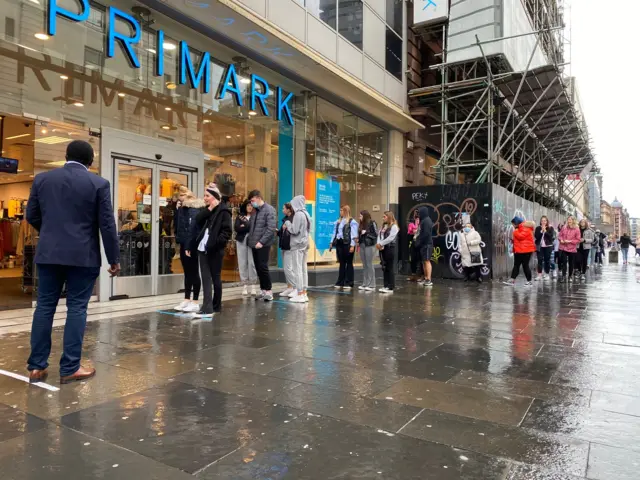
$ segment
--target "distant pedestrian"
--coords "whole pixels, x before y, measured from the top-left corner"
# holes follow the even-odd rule
[[[383,224],[379,232],[376,248],[379,250],[383,271],[384,286],[378,290],[381,293],[392,293],[395,289],[395,263],[396,241],[399,230],[394,214],[389,211],[385,211],[383,217]]]
[[[308,296],[308,276],[307,263],[309,244],[309,237],[311,229],[311,219],[306,208],[306,199],[302,194],[293,198],[290,203],[292,210],[292,214],[291,219],[285,222],[285,229],[290,233],[290,249],[292,261],[293,273],[293,286],[295,294],[292,296],[290,301],[294,303],[306,303],[309,301]]]
[[[481,244],[482,240],[481,235],[473,227],[471,223],[467,223],[464,227],[460,235],[460,249],[461,261],[464,271],[465,276],[464,281],[470,281],[475,272],[475,278],[478,283],[483,283],[481,269],[483,265],[483,260]]]
[[[101,265],[100,233],[103,241],[104,252],[110,265],[108,272],[114,277],[120,270],[119,259],[120,251],[109,182],[89,170],[94,160],[93,147],[85,141],[75,140],[67,146],[65,167],[38,174],[34,179],[27,206],[26,219],[40,234],[35,258],[38,274],[37,305],[34,313],[31,334],[31,354],[28,360],[29,383],[45,382],[48,375],[48,361],[51,349],[51,335],[55,312],[65,284],[67,288],[66,306],[67,310],[63,342],[63,351],[60,361],[60,384],[89,379],[96,374],[95,368],[81,366],[82,347],[87,318],[87,308]]]
[[[222,196],[216,185],[212,183],[205,188],[204,201],[207,207],[201,210],[196,217],[196,235],[191,244],[191,249],[185,253],[189,256],[198,255],[199,259],[202,280],[203,294],[203,303],[200,311],[195,314],[196,318],[211,318],[213,314],[221,312],[222,302],[222,282],[221,275],[225,250],[228,242],[232,237],[232,213],[226,205],[221,203]]]
[[[590,253],[595,240],[595,233],[591,229],[587,220],[583,218],[579,223],[579,228],[581,236],[577,251],[578,260],[580,268],[581,280],[586,281],[586,272],[588,268],[588,261]]]
[[[432,267],[431,260],[433,253],[433,230],[434,224],[430,217],[427,207],[420,207],[418,211],[420,221],[417,234],[415,241],[416,245],[416,249],[420,252],[420,256],[423,263],[423,269],[425,277],[424,282],[421,283],[426,287],[432,287]]]
[[[259,279],[261,291],[256,300],[273,301],[272,284],[269,269],[270,250],[275,241],[277,216],[275,208],[265,202],[259,190],[252,190],[248,196],[255,213],[251,215],[251,226],[248,241],[248,245],[252,250],[255,267]]]
[[[283,216],[280,228],[277,233],[278,239],[278,244],[282,257],[283,268],[287,287],[279,294],[281,297],[292,298],[296,295],[294,283],[293,258],[291,252],[291,235],[284,225],[292,220],[293,213],[293,209],[290,203],[284,203],[282,211]]]
[[[513,235],[514,265],[510,279],[503,282],[510,286],[514,286],[521,266],[524,272],[526,279],[526,286],[532,285],[532,277],[530,264],[532,253],[536,251],[534,239],[534,233],[535,223],[532,221],[525,221],[522,217],[515,216],[511,222],[514,228]]]
[[[637,246],[632,241],[629,235],[625,232],[619,239],[618,242],[621,248],[623,260],[623,265],[626,265],[628,262],[628,253],[630,245]]]
[[[376,246],[378,238],[378,232],[376,222],[372,219],[370,214],[367,210],[363,210],[360,214],[359,234],[358,247],[363,267],[363,284],[358,288],[361,290],[370,291],[374,291],[376,287],[375,269],[373,261],[376,250]]]
[[[539,226],[536,229],[534,234],[537,251],[538,263],[537,274],[538,272],[538,278],[544,280],[549,279],[551,264],[551,258],[554,246],[555,236],[555,232],[552,226],[549,225],[548,217],[542,215]]]
[[[559,234],[563,227],[563,225],[559,223],[553,244],[553,262],[552,266],[554,279],[558,277],[559,265],[560,254],[559,249],[560,242],[559,241]]]
[[[350,291],[354,285],[354,274],[353,263],[356,244],[359,236],[358,231],[358,224],[351,216],[351,211],[349,205],[343,205],[340,210],[340,218],[335,223],[334,232],[330,249],[335,248],[336,250],[339,263],[339,276],[334,288],[343,288]]]
[[[596,238],[597,246],[594,264],[595,262],[596,268],[603,265],[603,260],[605,249],[606,236],[598,229],[596,229]]]
[[[577,247],[581,240],[580,230],[577,225],[574,217],[570,215],[565,226],[561,231],[559,236],[560,266],[562,274],[558,281],[562,283],[567,281],[571,282],[573,278],[575,262],[575,258],[577,254]],[[567,265],[569,275],[567,280]]]
[[[206,208],[204,201],[198,198],[185,186],[181,186],[179,190],[179,198],[175,215],[175,231],[176,241],[180,246],[180,258],[184,273],[184,301],[175,307],[175,310],[187,313],[197,313],[200,309],[199,300],[199,296],[201,288],[201,282],[199,268],[199,260],[197,255],[187,256],[185,251],[189,250],[191,240],[196,232],[196,224],[195,220],[197,215],[202,209]]]
[[[248,234],[250,230],[251,215],[253,214],[253,208],[249,200],[245,200],[239,207],[239,212],[236,218],[234,228],[236,235],[236,248],[240,278],[243,288],[242,296],[255,295],[256,291],[257,275],[253,259],[253,255],[251,249],[248,245]],[[252,289],[249,293],[249,287]]]
[[[422,261],[419,249],[417,246],[417,238],[419,234],[419,227],[420,221],[419,216],[419,212],[416,208],[413,213],[413,218],[407,228],[409,248],[411,275],[408,281],[416,282],[424,279]]]

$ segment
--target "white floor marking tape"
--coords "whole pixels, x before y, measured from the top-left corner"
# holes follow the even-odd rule
[[[19,380],[29,383],[29,379],[28,377],[11,372],[0,369],[0,374]],[[30,384],[50,391],[59,391],[60,388],[41,382]]]

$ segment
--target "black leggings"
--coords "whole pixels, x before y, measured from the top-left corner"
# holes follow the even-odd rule
[[[561,272],[563,277],[565,277],[567,273],[567,266],[568,264],[569,274],[570,278],[573,275],[575,262],[576,252],[568,252],[560,250],[559,264]]]
[[[192,252],[192,256],[190,257],[186,255],[184,246],[180,246],[180,258],[184,273],[185,299],[190,300],[191,298],[191,294],[193,291],[193,300],[198,301],[201,287],[201,282],[199,270],[199,264],[198,255],[196,252]]]
[[[339,263],[339,273],[338,280],[336,284],[337,286],[346,287],[344,286],[353,287],[354,283],[354,269],[353,265],[354,257],[354,252],[350,252],[350,244],[339,243],[336,247],[337,255]]]
[[[386,245],[380,253],[382,264],[384,277],[384,287],[390,290],[395,290],[395,271],[394,267],[395,259],[395,245]]]
[[[578,259],[577,259],[580,263],[579,267],[580,273],[585,274],[588,268],[588,258],[590,254],[590,249],[584,249],[582,250],[578,250],[577,255]]]
[[[537,253],[538,265],[538,273],[542,273],[543,269],[547,276],[550,272],[551,261],[552,247],[541,247]]]
[[[514,265],[512,273],[511,278],[515,280],[519,274],[520,266],[522,266],[527,281],[531,281],[532,277],[530,266],[530,262],[532,253],[531,252],[527,253],[514,253]]]

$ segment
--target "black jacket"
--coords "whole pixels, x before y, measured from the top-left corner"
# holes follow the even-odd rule
[[[284,251],[287,251],[291,249],[291,235],[287,228],[286,230],[284,227],[285,222],[289,221],[291,222],[293,217],[284,217],[282,220],[282,224],[280,228],[277,233],[279,240],[279,248]]]
[[[195,218],[201,209],[205,208],[205,205],[203,201],[198,199],[193,199],[185,202],[176,212],[175,225],[176,242],[181,245],[188,247],[188,245],[193,236],[197,234]]]
[[[424,207],[421,207],[418,212],[419,212],[420,223],[419,226],[419,235],[416,242],[416,248],[425,248],[433,245],[433,239],[432,235],[433,229],[433,222],[429,216],[428,208]]]
[[[241,215],[238,215],[235,221],[234,229],[236,234],[236,241],[243,243],[246,237],[250,230],[250,217],[245,216]]]
[[[377,241],[378,233],[377,225],[374,220],[371,220],[366,230],[366,232],[364,235],[360,230],[359,240],[359,244],[366,247],[375,246]]]
[[[629,248],[630,245],[635,245],[632,241],[630,237],[627,235],[622,235],[618,241],[620,244],[622,248]]]
[[[554,243],[555,233],[553,227],[547,226],[546,232],[544,233],[544,237],[545,243],[547,247],[553,247]],[[537,226],[534,234],[536,247],[541,245],[543,235],[541,226]]]
[[[207,208],[200,211],[196,217],[197,231],[198,233],[192,241],[190,250],[193,252],[198,252],[198,247],[204,236],[206,229],[209,228],[209,238],[206,247],[206,253],[222,250],[226,247],[227,242],[232,238],[232,215],[230,210],[225,205],[221,204],[211,211]]]

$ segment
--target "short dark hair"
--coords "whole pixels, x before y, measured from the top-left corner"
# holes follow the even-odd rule
[[[90,168],[94,160],[94,151],[92,146],[88,142],[81,140],[74,140],[67,146],[66,153],[66,160],[78,162]]]
[[[256,189],[251,191],[248,196],[248,199],[253,199],[251,198],[257,197],[262,199],[262,196],[260,191]]]

